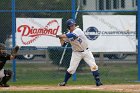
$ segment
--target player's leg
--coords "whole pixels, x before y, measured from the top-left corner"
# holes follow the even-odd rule
[[[81,61],[82,57],[80,53],[76,52],[72,52],[72,55],[69,68],[67,69],[64,80],[62,83],[59,83],[59,86],[65,86],[67,83],[72,74],[74,74],[78,66],[80,61]]]
[[[0,72],[0,85],[2,80],[2,78],[6,75],[4,73],[4,69],[1,69]]]
[[[1,77],[0,87],[8,87],[10,86],[6,83],[11,79],[12,75],[12,71],[10,70],[4,70],[4,75],[5,75],[2,79]]]
[[[90,67],[95,80],[96,80],[96,86],[99,86],[103,84],[101,82],[100,79],[99,75],[100,76],[99,74],[98,67],[95,62],[94,56],[92,55],[91,51],[87,50],[89,51],[86,51],[84,58],[85,61]]]

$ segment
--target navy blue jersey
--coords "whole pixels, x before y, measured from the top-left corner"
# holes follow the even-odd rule
[[[6,53],[1,53],[0,56],[0,70],[3,68],[7,60],[10,60],[10,55]]]

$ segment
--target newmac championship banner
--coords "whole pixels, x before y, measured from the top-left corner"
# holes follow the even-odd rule
[[[135,52],[136,50],[136,16],[134,15],[84,15],[83,18],[83,29],[85,33],[89,43],[89,47],[92,51],[93,52]]]
[[[16,44],[18,44],[20,46],[40,46],[44,47],[51,46],[60,46],[60,43],[58,38],[54,37],[53,36],[57,34],[61,34],[62,24],[62,19],[58,18],[16,18]]]

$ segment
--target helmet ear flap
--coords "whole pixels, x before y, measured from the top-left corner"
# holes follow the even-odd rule
[[[70,30],[70,26],[67,26],[68,30]]]

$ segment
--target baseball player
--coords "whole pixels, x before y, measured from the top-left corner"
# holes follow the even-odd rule
[[[15,58],[16,56],[16,52],[18,51],[19,47],[18,46],[16,47],[12,50],[11,54],[7,54],[6,51],[6,49],[4,48],[6,48],[4,44],[0,43],[0,87],[8,87],[10,86],[6,83],[11,79],[12,75],[12,71],[11,70],[7,70],[3,69],[4,66],[7,60],[11,60]]]
[[[89,65],[93,75],[96,82],[96,86],[98,86],[102,85],[102,84],[99,77],[98,67],[95,62],[95,60],[93,56],[91,51],[88,48],[88,44],[87,39],[84,33],[80,28],[76,27],[76,24],[74,20],[73,19],[69,19],[69,21],[68,19],[66,23],[67,25],[68,30],[69,28],[69,32],[65,34],[60,35],[56,35],[56,37],[60,39],[60,42],[62,46],[65,42],[69,42],[72,46],[72,50],[73,50],[71,59],[69,68],[68,68],[66,72],[64,81],[61,83],[59,83],[59,86],[64,86],[68,83],[67,82],[71,76],[73,74],[74,74],[82,58],[83,59],[84,59],[87,64]]]

